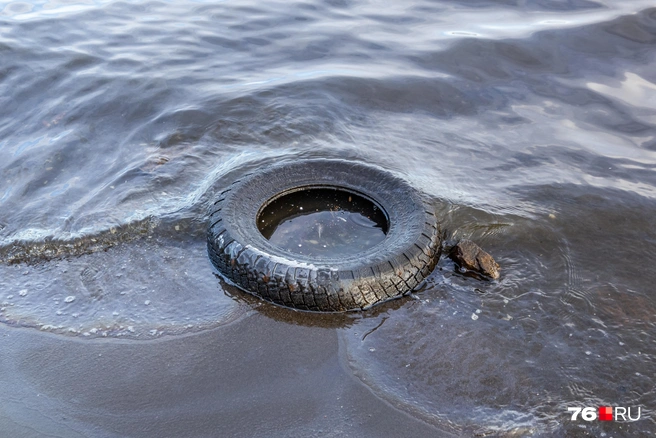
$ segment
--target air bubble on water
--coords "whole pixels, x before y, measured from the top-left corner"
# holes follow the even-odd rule
[[[76,297],[71,295],[69,296],[67,296],[64,300],[65,303],[70,303],[74,301],[75,301]]]
[[[372,347],[370,348],[369,349],[370,352],[374,352],[377,350],[373,347]]]
[[[587,355],[591,355],[591,351],[586,351],[585,354]]]

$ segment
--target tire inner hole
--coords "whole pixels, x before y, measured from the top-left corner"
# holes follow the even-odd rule
[[[295,189],[273,198],[262,207],[257,216],[257,225],[262,235],[275,245],[288,251],[312,257],[338,257],[357,253],[367,250],[384,240],[389,228],[389,221],[386,212],[375,202],[361,195],[336,187],[320,187]]]

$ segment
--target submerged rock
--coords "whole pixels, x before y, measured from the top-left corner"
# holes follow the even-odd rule
[[[490,254],[486,252],[473,242],[466,239],[462,239],[450,251],[449,256],[457,265],[461,273],[489,279],[497,279],[499,276],[499,265]]]

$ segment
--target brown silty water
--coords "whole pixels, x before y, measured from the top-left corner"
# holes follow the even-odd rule
[[[373,202],[354,193],[335,188],[305,188],[281,196],[264,206],[257,219],[258,227],[265,238],[275,245],[291,252],[309,257],[329,257],[336,258],[363,252],[384,241],[389,225],[385,212]]]

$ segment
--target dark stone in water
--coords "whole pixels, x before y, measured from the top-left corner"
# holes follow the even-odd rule
[[[486,252],[473,242],[466,239],[461,239],[450,251],[449,256],[457,265],[461,273],[479,278],[492,279],[497,279],[499,276],[499,265],[490,254]]]

